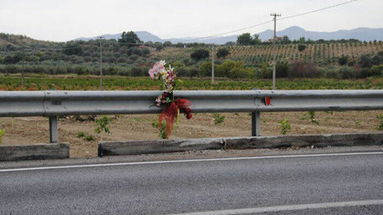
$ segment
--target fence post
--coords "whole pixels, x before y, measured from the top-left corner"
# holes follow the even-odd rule
[[[251,127],[252,136],[260,136],[261,134],[260,130],[261,132],[260,123],[261,123],[260,116],[260,112],[258,111],[254,111],[256,112],[252,112],[252,129]]]
[[[58,117],[56,116],[49,116],[49,127],[50,139],[50,143],[58,143]]]

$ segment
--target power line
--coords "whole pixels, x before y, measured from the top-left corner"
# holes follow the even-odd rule
[[[283,18],[276,19],[279,20],[283,20],[291,18],[293,18],[310,14],[333,8],[348,4],[358,1],[360,0],[350,0],[341,3],[329,6],[322,8],[304,12],[288,16],[284,16]],[[198,40],[200,40],[217,37],[220,36],[245,30],[260,26],[271,23],[274,21],[272,20],[268,20],[270,21],[265,21],[254,25],[248,26],[230,31],[212,35],[204,37],[198,38]]]
[[[244,30],[256,27],[267,24],[273,22],[273,20],[269,20],[269,21],[262,22],[254,25],[249,26],[234,30],[230,31],[217,34],[204,37],[198,38],[201,39],[205,39],[209,38],[216,37],[228,34],[233,33]]]
[[[277,20],[281,20],[297,17],[309,14],[318,12],[329,9],[344,5],[349,4],[360,0],[351,0],[349,1],[348,1],[334,5],[329,6],[322,8],[318,9],[305,12],[293,15],[287,16],[286,16],[282,18],[277,19]]]

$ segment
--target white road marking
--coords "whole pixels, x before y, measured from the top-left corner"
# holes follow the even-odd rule
[[[153,161],[133,162],[112,163],[94,164],[69,165],[61,166],[32,167],[22,168],[4,169],[0,169],[0,173],[3,172],[13,172],[24,171],[45,170],[60,169],[83,168],[102,167],[123,166],[140,165],[163,164],[179,163],[202,162],[225,161],[253,160],[264,159],[272,159],[293,158],[297,158],[320,157],[343,156],[348,156],[371,155],[383,155],[383,152],[356,152],[352,153],[339,153],[317,154],[312,154],[290,155],[263,156],[247,157],[238,157],[220,158],[200,159],[178,160]]]
[[[336,202],[305,204],[289,205],[275,206],[265,207],[251,208],[247,208],[227,210],[208,211],[202,212],[183,213],[177,214],[168,214],[171,215],[228,215],[249,214],[260,213],[273,212],[294,211],[298,210],[315,209],[322,209],[342,207],[368,206],[371,205],[383,205],[383,200],[364,200],[360,201]]]

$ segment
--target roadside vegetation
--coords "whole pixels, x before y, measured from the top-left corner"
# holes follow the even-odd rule
[[[5,134],[5,130],[4,129],[0,129],[0,144],[2,144],[2,138]]]
[[[291,40],[287,37],[279,37],[275,46],[269,41],[260,41],[256,35],[244,34],[240,35],[236,43],[230,43],[223,45],[217,45],[213,52],[209,44],[196,43],[186,44],[182,43],[174,44],[170,42],[158,43],[140,41],[135,32],[124,32],[119,40],[107,40],[73,41],[58,43],[34,40],[27,37],[0,33],[0,74],[19,74],[23,75],[30,74],[65,75],[71,74],[84,75],[98,75],[100,71],[100,46],[102,46],[102,74],[107,75],[116,75],[126,77],[135,77],[146,76],[148,70],[154,62],[163,59],[174,66],[178,76],[184,78],[202,78],[209,77],[211,73],[211,57],[215,54],[215,77],[242,80],[270,79],[272,74],[271,63],[275,55],[277,62],[277,77],[290,79],[305,78],[361,79],[362,78],[383,76],[383,41],[364,42],[356,40],[346,40],[328,41],[322,40],[314,41],[303,38],[296,40]]]
[[[28,74],[22,78],[19,74],[5,76],[0,74],[0,90],[8,90],[12,91],[19,90],[95,90],[99,89],[99,77],[95,76],[89,76],[67,75],[66,76],[54,75]],[[383,77],[371,77],[369,78],[348,80],[348,79],[312,78],[293,79],[277,78],[277,89],[295,89],[299,90],[308,89],[383,89]],[[207,78],[195,79],[197,78],[181,78],[182,83],[178,83],[178,89],[183,90],[250,90],[255,88],[267,90],[272,88],[272,82],[268,79],[242,80],[233,80],[226,78],[217,79],[215,84],[211,84],[211,80]],[[103,88],[107,90],[159,90],[159,83],[155,81],[151,81],[148,77],[135,77],[113,76],[103,76]]]
[[[280,127],[280,134],[285,135],[291,130],[291,125],[288,119],[286,118],[283,119],[278,122]]]

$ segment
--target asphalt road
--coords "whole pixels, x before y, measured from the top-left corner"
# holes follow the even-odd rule
[[[327,214],[383,214],[383,152],[346,153],[311,155],[291,155],[220,159],[211,159],[104,164],[79,165],[67,166],[0,170],[0,214],[189,214]]]

